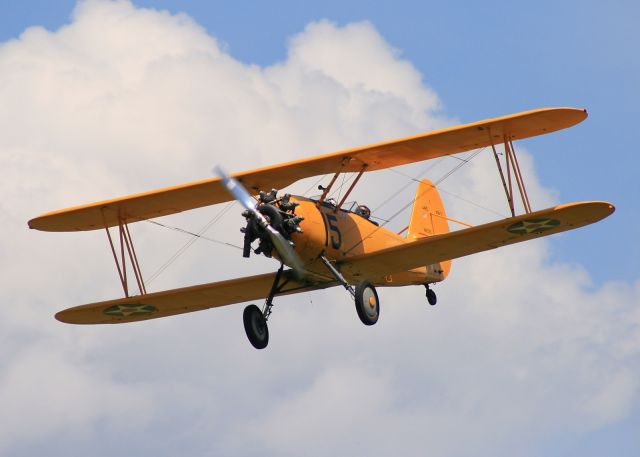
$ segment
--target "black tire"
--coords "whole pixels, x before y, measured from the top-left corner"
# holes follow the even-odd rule
[[[244,310],[243,315],[244,328],[247,336],[251,344],[257,349],[263,349],[268,345],[269,335],[267,323],[261,310],[257,306],[252,304],[247,306]]]
[[[374,325],[378,320],[380,312],[379,302],[377,293],[373,285],[367,281],[363,281],[355,288],[355,305],[358,316],[363,324],[369,326]]]
[[[428,288],[426,290],[426,295],[428,303],[432,306],[435,306],[437,303],[437,298],[436,294],[432,289]]]

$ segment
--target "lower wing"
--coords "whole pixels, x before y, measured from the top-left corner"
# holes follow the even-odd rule
[[[614,210],[614,206],[606,202],[580,202],[566,204],[543,210],[440,235],[431,236],[368,254],[363,254],[343,261],[340,266],[343,273],[365,278],[375,278],[473,254],[573,229],[596,222],[610,215]]]
[[[169,316],[264,298],[269,295],[276,273],[265,274],[176,289],[73,307],[57,313],[56,318],[61,322],[76,324],[99,324],[131,322]],[[303,281],[297,281],[291,271],[291,269],[283,272],[280,282],[280,291],[275,295],[285,295],[325,288],[333,286],[338,283],[319,277],[309,276]]]

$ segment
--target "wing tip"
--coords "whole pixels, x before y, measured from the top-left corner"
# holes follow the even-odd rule
[[[579,206],[591,209],[590,213],[596,218],[594,222],[605,218],[609,216],[615,212],[616,208],[614,204],[610,202],[606,201],[595,200],[593,201],[584,201],[565,204],[557,206],[558,209],[574,206]]]
[[[64,310],[57,312],[54,316],[56,320],[63,323],[70,324],[75,324],[76,322],[71,321],[73,320],[68,319],[68,310]]]
[[[58,312],[54,315],[55,319],[62,323],[76,325],[86,325],[104,323],[109,323],[105,322],[93,320],[87,320],[85,316],[83,319],[83,313],[78,313],[75,308],[68,308]]]
[[[609,216],[615,212],[616,208],[611,202],[603,201],[598,201],[596,202],[592,202],[594,203],[601,207],[604,214],[603,219]]]

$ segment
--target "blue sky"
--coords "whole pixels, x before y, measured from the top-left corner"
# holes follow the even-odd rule
[[[550,238],[550,260],[582,268],[592,277],[585,289],[617,284],[624,290],[637,284],[640,261],[638,182],[639,161],[636,152],[640,138],[636,124],[640,103],[640,63],[636,49],[640,39],[637,22],[640,17],[640,5],[635,1],[488,2],[407,2],[324,1],[313,4],[290,1],[257,2],[171,1],[138,1],[133,2],[135,6],[169,10],[173,14],[184,12],[224,45],[223,49],[238,61],[263,67],[286,61],[290,38],[301,33],[310,22],[327,19],[341,27],[353,22],[366,21],[421,74],[425,85],[436,92],[442,104],[440,114],[464,123],[539,107],[554,106],[586,107],[590,114],[588,120],[573,129],[526,141],[525,147],[533,153],[538,179],[546,187],[557,191],[560,202],[584,200],[609,200],[617,206],[616,213],[605,221],[556,239]],[[499,451],[511,455],[588,456],[605,455],[636,456],[639,451],[640,408],[636,391],[630,411],[619,418],[576,429],[568,422],[529,440],[524,449],[511,442]],[[40,24],[52,32],[70,22],[75,1],[31,1],[15,2],[0,0],[0,43],[18,38],[27,27]],[[69,432],[57,449],[62,453],[73,450],[74,442],[86,447],[90,433],[77,437]],[[12,455],[35,455],[52,444],[44,438],[31,446],[23,445]],[[149,370],[161,377],[172,367],[151,364]],[[92,345],[87,357],[94,361],[106,350]],[[136,451],[154,453],[143,441],[136,441]],[[143,436],[153,440],[153,434],[167,425],[161,422],[160,428],[145,430]],[[186,407],[170,413],[188,415],[197,410]],[[145,326],[147,338],[152,341],[154,328]],[[308,370],[322,372],[322,360]],[[104,432],[107,440],[114,437],[107,427]],[[127,360],[114,360],[111,365],[127,364]],[[89,337],[83,332],[79,344]],[[638,362],[638,355],[625,360]],[[77,338],[70,329],[67,338]],[[412,373],[403,366],[399,372]],[[114,444],[114,452],[123,451]],[[279,386],[286,392],[286,382]]]
[[[312,4],[286,1],[264,2],[139,1],[135,5],[188,13],[212,35],[226,44],[231,55],[242,62],[266,65],[285,59],[287,40],[313,20],[328,19],[339,24],[363,20],[370,21],[387,41],[416,66],[426,81],[441,97],[444,112],[462,123],[544,106],[565,106],[586,107],[590,114],[589,120],[570,132],[561,133],[551,140],[543,137],[526,142],[537,149],[536,162],[542,181],[559,190],[562,202],[593,199],[612,201],[617,207],[616,216],[590,229],[602,240],[615,233],[607,245],[583,249],[591,235],[587,232],[578,232],[554,245],[554,255],[561,259],[578,261],[593,272],[596,280],[620,279],[633,280],[640,267],[640,242],[635,235],[640,219],[635,202],[640,189],[636,175],[638,135],[635,125],[639,103],[640,61],[635,58],[634,43],[640,42],[640,32],[636,26],[640,5],[632,0],[603,3],[595,1],[543,1],[534,3],[441,1],[411,2],[326,1]],[[3,2],[0,24],[0,40],[15,38],[29,25],[41,25],[51,30],[68,23],[75,1],[52,1]]]

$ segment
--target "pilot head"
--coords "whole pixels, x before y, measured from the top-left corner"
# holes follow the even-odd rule
[[[371,211],[367,206],[363,205],[359,205],[356,210],[355,213],[367,219],[369,219],[371,214]]]

